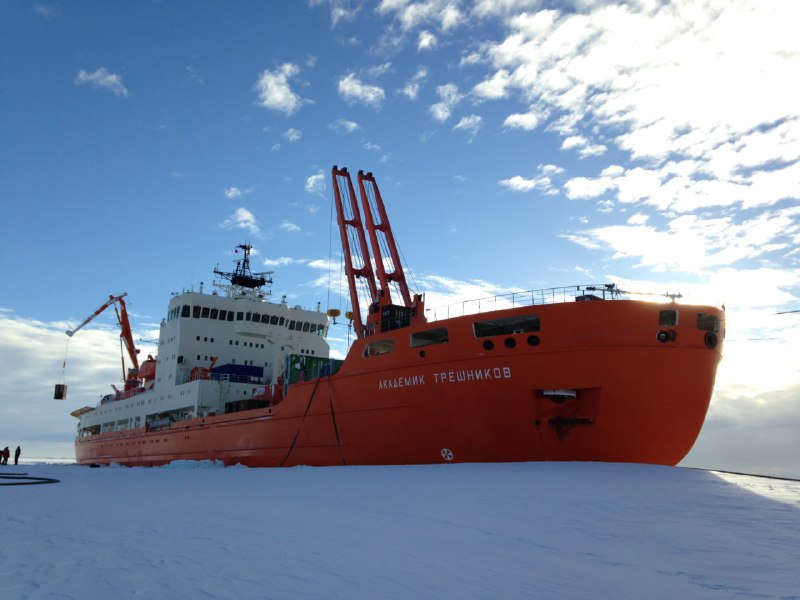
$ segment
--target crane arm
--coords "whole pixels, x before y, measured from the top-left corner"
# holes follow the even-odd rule
[[[110,295],[108,299],[81,323],[75,328],[71,330],[67,330],[66,334],[71,337],[110,306],[115,304],[115,309],[118,322],[121,328],[120,338],[126,349],[132,364],[134,368],[138,370],[139,366],[137,355],[138,351],[135,345],[124,298],[128,293],[124,293],[118,296]],[[123,366],[123,378],[125,377],[124,368]],[[116,308],[116,304],[119,304],[119,309]]]
[[[71,337],[110,306],[118,301],[120,301],[128,294],[124,293],[118,296],[109,295],[109,299],[97,309],[75,328],[71,330],[67,330],[66,334]]]

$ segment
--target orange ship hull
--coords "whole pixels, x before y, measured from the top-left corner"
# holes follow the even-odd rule
[[[587,460],[676,464],[690,451],[704,423],[722,350],[723,326],[712,332],[700,322],[709,317],[724,325],[724,312],[712,307],[616,300],[550,304],[497,311],[487,316],[498,318],[535,313],[542,321],[537,333],[515,332],[477,337],[472,326],[488,314],[459,317],[362,338],[354,343],[339,373],[291,385],[284,399],[274,406],[177,422],[158,430],[136,429],[77,438],[75,455],[79,464],[161,465],[176,460],[213,460],[256,467],[413,464],[463,462]],[[448,329],[448,341],[414,348],[409,343],[410,334],[438,327]],[[366,350],[370,344],[392,339],[393,352],[372,356]],[[664,326],[660,320],[663,311],[678,311],[679,322]]]

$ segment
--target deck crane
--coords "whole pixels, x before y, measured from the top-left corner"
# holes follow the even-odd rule
[[[350,175],[347,169],[334,166],[332,170],[332,179],[337,216],[343,248],[346,274],[353,311],[353,325],[356,335],[360,337],[408,326],[413,322],[425,322],[423,296],[416,294],[412,297],[408,288],[396,245],[377,183],[371,173],[358,172],[359,188],[362,208],[360,210]],[[366,322],[362,321],[357,284],[361,279],[365,280],[369,304],[367,313]],[[391,283],[396,284],[404,304],[394,304],[391,295]],[[372,246],[371,254],[367,241],[367,233]]]
[[[112,305],[114,306],[118,322],[121,328],[120,339],[121,346],[125,346],[133,368],[126,372],[124,354],[121,358],[122,362],[122,372],[126,390],[136,388],[139,382],[139,372],[138,349],[136,349],[124,299],[127,293],[116,296],[112,295],[98,308],[74,329],[65,331],[70,338],[86,325]]]

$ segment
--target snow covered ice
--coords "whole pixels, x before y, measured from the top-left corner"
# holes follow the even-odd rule
[[[467,598],[800,598],[800,483],[645,465],[581,463],[454,464],[433,466],[258,469],[217,467],[209,463],[182,463],[160,468],[90,468],[67,465],[25,465],[3,467],[0,471],[61,479],[57,485],[0,486],[3,509],[0,530],[0,599],[214,598],[378,598],[382,599]]]

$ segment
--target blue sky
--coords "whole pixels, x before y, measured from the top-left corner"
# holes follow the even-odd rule
[[[6,283],[0,289],[1,358],[0,441],[19,439],[34,451],[69,452],[74,425],[68,410],[96,400],[117,378],[118,351],[111,314],[67,342],[61,331],[85,318],[110,293],[128,292],[138,337],[153,339],[171,293],[210,282],[213,266],[231,267],[236,243],[252,242],[255,268],[275,271],[274,293],[298,304],[343,307],[337,282],[329,290],[327,264],[338,264],[338,233],[330,227],[332,164],[375,172],[414,287],[427,294],[427,307],[506,291],[609,281],[639,292],[681,292],[690,300],[725,304],[728,310],[728,341],[709,418],[690,464],[800,474],[800,374],[797,362],[800,313],[774,314],[800,308],[800,96],[794,84],[800,65],[800,44],[795,32],[800,6],[790,2],[566,2],[455,0],[356,2],[314,0],[306,2],[5,2],[0,7],[0,195],[4,209],[0,242]],[[64,404],[49,400],[66,351],[70,397]],[[334,349],[343,350],[346,330],[332,332]]]

